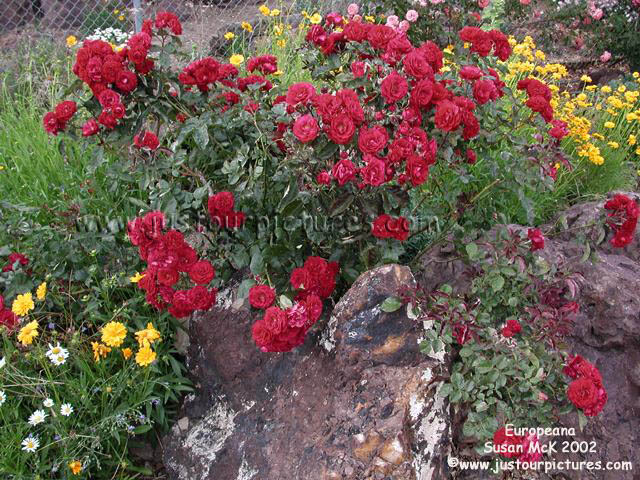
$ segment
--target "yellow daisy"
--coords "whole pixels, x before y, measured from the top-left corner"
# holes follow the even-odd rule
[[[101,330],[102,334],[102,342],[107,345],[113,347],[119,347],[123,342],[127,334],[127,330],[125,326],[120,322],[113,321],[106,324]]]
[[[31,292],[26,292],[28,293],[18,295],[14,301],[12,305],[12,311],[15,315],[22,316],[26,315],[35,308]]]
[[[38,300],[42,300],[46,297],[47,289],[47,284],[46,282],[42,282],[38,287],[36,291],[36,296]]]
[[[235,54],[230,57],[229,61],[232,65],[237,66],[238,66],[245,62],[243,61],[245,60],[243,55],[239,54]]]
[[[143,347],[138,351],[136,355],[135,360],[138,365],[143,367],[151,364],[156,358],[156,353],[148,345]]]
[[[142,347],[148,346],[157,340],[161,339],[160,332],[156,330],[151,322],[149,322],[146,328],[135,333],[139,346]]]
[[[38,328],[38,324],[35,320],[25,325],[19,332],[17,339],[21,342],[23,346],[26,346],[32,344],[34,338],[39,335]]]
[[[106,358],[107,354],[111,351],[111,348],[98,342],[92,342],[92,346],[94,357],[95,362],[97,363],[99,362],[101,358]]]

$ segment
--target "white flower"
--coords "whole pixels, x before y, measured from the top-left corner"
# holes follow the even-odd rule
[[[4,391],[2,390],[0,390],[0,406],[4,404],[6,400],[6,395]]]
[[[54,405],[54,401],[50,398],[48,398],[43,402],[43,406],[47,408],[49,408],[53,406]]]
[[[68,403],[64,403],[66,404],[62,404],[60,410],[61,415],[66,416],[70,416],[73,411],[74,411],[72,406]]]
[[[60,345],[59,341],[56,345],[57,346],[51,346],[53,345],[49,344],[49,349],[46,353],[46,356],[53,360],[53,358],[61,355],[65,357],[66,359],[69,355],[69,354],[68,350],[60,346]]]
[[[36,410],[29,418],[29,419],[28,423],[33,426],[35,426],[39,424],[44,422],[47,415],[43,410]]]
[[[58,355],[50,358],[51,362],[56,366],[58,366],[65,363],[67,358],[65,355],[61,354]]]
[[[39,446],[39,441],[37,437],[32,437],[34,436],[30,435],[22,441],[22,450],[24,451],[31,452],[35,452]]]
[[[2,357],[0,360],[0,368],[3,368],[5,366],[6,362],[5,357]]]

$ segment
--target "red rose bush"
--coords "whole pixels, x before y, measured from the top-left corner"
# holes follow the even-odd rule
[[[165,232],[165,218],[163,212],[149,212],[143,217],[139,217],[128,223],[128,235],[132,244],[138,247],[140,257],[148,265],[137,285],[146,292],[146,301],[160,311],[166,309],[177,318],[187,317],[197,310],[204,311],[208,310],[215,304],[217,288],[207,288],[215,276],[215,270],[209,261],[199,259],[197,252],[185,240],[183,234],[173,228]],[[188,289],[178,289],[180,283],[195,284]]]

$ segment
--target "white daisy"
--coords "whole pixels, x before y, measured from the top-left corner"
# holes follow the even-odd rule
[[[4,404],[6,400],[6,395],[4,391],[2,390],[0,390],[0,406]]]
[[[51,408],[54,404],[54,402],[51,398],[47,398],[43,403],[43,406],[47,408]]]
[[[64,403],[66,404],[62,404],[60,410],[61,415],[66,416],[70,416],[73,411],[74,411],[72,406],[68,403]]]
[[[32,437],[34,436],[30,435],[22,441],[22,449],[23,451],[32,452],[32,453],[36,451],[39,446],[39,441],[37,437]]]
[[[0,368],[3,368],[5,366],[6,362],[5,357],[2,357],[0,360]]]
[[[56,357],[60,356],[64,356],[64,358],[67,358],[69,354],[67,349],[61,347],[59,342],[55,345],[57,346],[51,346],[53,345],[49,344],[49,349],[46,353],[47,356],[52,360]]]
[[[33,426],[35,426],[39,424],[44,422],[47,415],[43,410],[36,410],[29,418],[28,423]]]
[[[62,354],[60,354],[49,358],[51,361],[53,365],[58,366],[64,364],[66,361],[66,356]]]

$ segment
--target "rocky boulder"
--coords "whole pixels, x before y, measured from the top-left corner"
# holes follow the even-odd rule
[[[234,480],[367,479],[424,480],[449,478],[446,465],[449,442],[448,404],[437,393],[439,382],[432,381],[446,368],[443,358],[432,358],[420,353],[418,347],[422,326],[408,318],[404,308],[392,313],[382,312],[381,305],[388,296],[397,295],[403,287],[415,282],[409,269],[396,265],[387,265],[363,274],[336,306],[328,322],[317,325],[304,346],[288,354],[269,354],[258,351],[252,341],[250,331],[255,318],[245,305],[236,305],[231,291],[221,296],[217,308],[191,322],[188,365],[197,383],[197,391],[185,403],[179,420],[166,440],[164,462],[170,478],[180,480]]]

